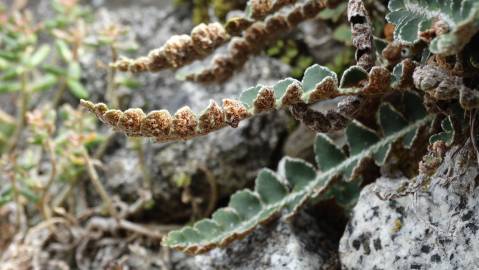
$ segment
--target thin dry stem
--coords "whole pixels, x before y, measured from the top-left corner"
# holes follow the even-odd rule
[[[88,152],[85,147],[82,147],[82,153],[87,169],[88,174],[91,181],[96,190],[100,196],[104,205],[108,210],[111,216],[113,217],[117,217],[117,214],[112,202],[110,195],[109,195],[99,179],[98,175],[95,168],[94,167]]]

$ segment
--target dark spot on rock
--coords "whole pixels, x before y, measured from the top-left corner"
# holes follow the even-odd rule
[[[350,221],[347,225],[347,232],[350,234],[352,234],[353,230],[353,227]]]
[[[427,245],[423,245],[421,248],[421,252],[426,253],[426,254],[430,252],[430,247]]]
[[[405,208],[402,206],[396,208],[397,213],[398,213],[402,216],[404,216],[405,212]]]
[[[441,262],[441,257],[437,254],[435,254],[431,256],[431,262],[433,262],[437,263]]]
[[[466,206],[467,202],[465,197],[460,197],[460,202],[458,206],[459,209],[463,209],[467,207]]]
[[[381,240],[378,238],[377,238],[373,240],[373,244],[375,249],[377,250],[381,250],[382,249]]]
[[[393,240],[393,241],[397,238],[398,234],[397,233],[393,233],[395,234],[391,235],[391,240]]]
[[[466,221],[470,219],[471,219],[472,215],[473,217],[473,212],[474,211],[470,210],[468,212],[461,217],[462,221]]]
[[[479,228],[478,227],[475,223],[471,222],[467,224],[466,227],[466,228],[470,229],[473,233],[475,235]]]
[[[379,207],[380,206],[374,206],[376,207],[372,207],[371,210],[373,211],[373,215],[374,217],[378,217],[379,215],[379,211],[378,213]]]
[[[353,240],[352,245],[356,250],[359,250],[361,243],[360,241],[356,239],[357,240]]]
[[[369,255],[371,252],[370,244],[370,240],[369,236],[363,235],[362,234],[363,247],[365,255]]]
[[[449,258],[450,261],[453,260],[454,256],[454,253],[452,253]]]
[[[443,238],[442,238],[438,240],[440,244],[444,246],[448,243],[452,242],[452,240]]]
[[[418,264],[411,264],[410,269],[422,269],[422,266]]]

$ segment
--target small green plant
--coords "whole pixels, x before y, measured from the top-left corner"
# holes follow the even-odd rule
[[[95,118],[85,114],[84,110],[65,104],[65,99],[72,98],[77,99],[89,97],[89,92],[86,88],[80,60],[87,54],[100,48],[109,48],[114,56],[131,48],[131,44],[117,42],[124,32],[118,27],[112,26],[100,32],[93,32],[88,26],[91,21],[91,11],[74,1],[60,1],[54,0],[50,3],[55,16],[38,23],[27,10],[13,10],[8,13],[6,8],[0,8],[0,93],[2,99],[12,95],[17,97],[16,117],[0,109],[0,166],[1,170],[0,205],[15,201],[20,208],[37,209],[43,219],[51,220],[53,209],[64,205],[74,188],[85,174],[93,175],[87,166],[94,158],[87,153],[108,142],[107,138],[97,132]],[[125,75],[115,76],[114,71],[110,76],[111,86],[109,100],[112,104],[118,104],[114,89],[119,86],[138,86],[134,80]],[[103,202],[106,206],[111,205],[111,199],[103,194]],[[42,102],[36,102],[40,96],[50,96],[49,100]],[[54,183],[59,189],[58,194],[51,195]],[[45,173],[42,164],[47,160],[49,168]],[[96,180],[97,191],[104,193],[103,189]]]

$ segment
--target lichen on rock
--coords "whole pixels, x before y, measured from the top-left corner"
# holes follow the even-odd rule
[[[339,250],[342,269],[476,269],[479,262],[477,251],[479,247],[479,203],[479,188],[476,183],[479,176],[479,166],[471,157],[472,153],[470,141],[463,145],[455,146],[446,153],[443,163],[437,168],[436,172],[430,179],[429,184],[415,194],[391,200],[382,200],[377,196],[377,192],[394,189],[403,181],[410,181],[404,178],[400,179],[379,178],[376,182],[365,187],[362,192],[341,240]]]

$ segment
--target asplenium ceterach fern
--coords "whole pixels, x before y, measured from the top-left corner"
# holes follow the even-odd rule
[[[406,90],[419,90],[427,100],[458,100],[463,109],[469,110],[479,107],[479,96],[468,81],[464,81],[461,69],[451,70],[445,56],[456,55],[456,59],[460,59],[460,53],[470,42],[479,29],[479,2],[472,0],[391,0],[388,6],[389,12],[385,19],[395,25],[394,40],[385,46],[388,51],[399,55],[394,62],[378,61],[373,41],[371,21],[361,0],[349,0],[348,14],[357,64],[346,69],[338,81],[338,75],[325,67],[315,64],[307,69],[301,81],[290,78],[282,80],[271,86],[258,85],[242,91],[237,99],[224,99],[222,107],[212,100],[206,109],[197,114],[185,106],[172,115],[166,110],[153,111],[146,114],[139,108],[122,111],[108,108],[106,104],[82,101],[83,105],[97,115],[99,119],[129,136],[153,137],[159,142],[191,139],[228,126],[237,127],[240,121],[258,114],[291,106],[294,116],[309,126],[321,126],[320,122],[335,121],[317,112],[312,112],[308,105],[342,96],[354,96],[361,105],[364,100],[377,100],[393,91],[402,92],[401,112],[384,100],[376,113],[363,108],[363,116],[375,117],[380,131],[371,130],[339,109],[330,115],[338,116],[344,125],[322,125],[321,132],[345,127],[348,155],[324,134],[317,134],[314,146],[317,167],[302,160],[287,157],[282,159],[276,172],[265,168],[258,174],[254,190],[242,190],[232,195],[228,206],[217,210],[211,218],[201,220],[180,230],[169,232],[162,244],[192,254],[202,253],[216,247],[222,247],[254,230],[256,226],[267,222],[281,214],[288,218],[293,217],[301,207],[313,199],[318,201],[334,197],[340,205],[352,206],[355,198],[346,192],[358,189],[364,162],[373,159],[378,166],[383,166],[392,150],[392,145],[400,142],[404,148],[411,148],[421,128],[428,125],[435,117],[435,113],[428,113],[422,104],[423,98],[417,93]],[[247,27],[260,24],[264,14],[276,11],[273,3],[263,14],[229,21],[232,25],[240,25],[238,35],[265,34],[261,29]],[[326,7],[330,1],[309,0],[302,6],[296,5],[286,18],[292,22]],[[454,140],[454,130],[448,117],[441,123],[444,131],[431,137],[431,143],[441,140],[450,145]],[[282,8],[296,1],[272,1]],[[269,17],[271,31],[275,31],[274,14]],[[400,55],[403,48],[414,48],[410,54]],[[179,57],[172,50],[170,57]],[[247,19],[254,22],[243,24]],[[259,2],[250,1],[250,5]]]
[[[217,210],[210,219],[201,220],[192,225],[177,231],[170,232],[164,240],[164,245],[189,253],[194,254],[205,252],[213,248],[226,245],[236,239],[241,238],[251,232],[255,227],[268,221],[282,213],[288,218],[293,216],[309,199],[342,192],[335,188],[336,181],[345,182],[355,181],[360,177],[361,163],[367,158],[373,158],[378,165],[383,165],[389,154],[393,143],[401,139],[405,148],[411,147],[417,135],[419,128],[426,125],[433,119],[434,115],[428,115],[422,105],[420,97],[411,93],[405,93],[402,101],[406,109],[404,114],[399,113],[390,103],[384,103],[379,109],[377,116],[378,123],[381,127],[381,135],[356,121],[352,121],[346,129],[346,136],[350,151],[349,157],[324,134],[318,134],[315,141],[315,155],[318,169],[303,160],[286,157],[280,162],[277,173],[265,168],[258,174],[254,190],[243,190],[233,194],[227,207]]]

